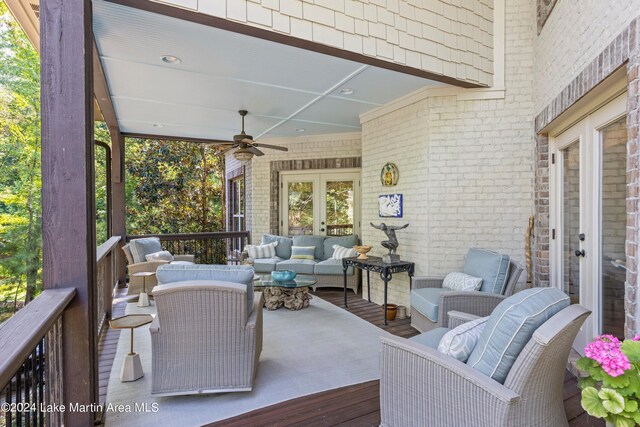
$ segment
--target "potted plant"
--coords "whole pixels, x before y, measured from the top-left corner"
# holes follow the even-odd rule
[[[579,383],[582,398],[580,402],[589,415],[606,420],[607,425],[619,427],[633,427],[640,424],[640,335],[622,342],[612,335],[601,335],[585,347],[585,356],[577,361],[576,367],[586,375],[580,378]]]

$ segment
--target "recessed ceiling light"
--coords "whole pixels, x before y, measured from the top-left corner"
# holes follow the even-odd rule
[[[154,123],[153,126],[159,128],[161,128],[165,126],[162,124]]]
[[[306,129],[302,128],[296,128],[296,130],[295,128],[296,132],[305,132]]]
[[[173,55],[163,55],[161,58],[164,63],[170,64],[174,65],[179,64],[183,61],[180,58]]]
[[[350,88],[343,88],[339,90],[339,93],[343,95],[350,95],[354,93],[354,90]]]

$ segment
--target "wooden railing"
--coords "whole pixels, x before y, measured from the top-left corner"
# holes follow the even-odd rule
[[[215,232],[195,233],[173,234],[160,234],[138,235],[127,236],[127,241],[138,238],[151,237],[158,237],[164,249],[170,252],[174,255],[181,255],[190,254],[195,256],[196,263],[201,264],[238,264],[240,261],[240,255],[246,244],[250,243],[250,233],[247,231],[234,231],[230,232]]]
[[[328,224],[327,227],[327,236],[345,236],[354,234],[354,229],[353,224]]]
[[[117,278],[118,257],[123,255],[119,248],[119,244],[121,240],[121,236],[113,236],[108,240],[97,248],[96,252],[97,264],[96,316],[97,338],[98,340],[103,330],[105,322],[109,319],[111,314],[113,297],[118,285]]]
[[[0,401],[2,405],[0,412],[0,425],[8,426],[57,426],[63,424],[63,413],[43,411],[45,404],[63,402],[64,391],[62,381],[63,369],[62,338],[62,314],[76,293],[74,288],[47,289],[0,326]]]

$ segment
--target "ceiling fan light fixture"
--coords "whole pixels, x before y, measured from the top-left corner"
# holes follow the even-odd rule
[[[182,61],[179,57],[172,55],[163,55],[162,57],[161,55],[161,60],[165,63],[169,64],[174,65],[180,64]]]
[[[249,161],[253,158],[254,154],[250,151],[246,149],[242,148],[240,148],[234,152],[233,155],[237,160],[242,161]]]

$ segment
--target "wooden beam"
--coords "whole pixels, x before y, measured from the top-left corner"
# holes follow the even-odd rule
[[[41,44],[42,177],[43,233],[43,279],[45,289],[52,289],[72,287],[76,289],[76,295],[63,316],[62,344],[63,356],[63,404],[74,403],[88,405],[98,402],[95,311],[96,263],[93,119],[93,85],[92,12],[90,0],[40,0]],[[66,426],[91,426],[94,421],[94,414],[90,412],[68,411],[64,414]]]
[[[185,137],[180,136],[158,135],[151,134],[133,133],[128,133],[126,132],[122,134],[128,138],[148,139],[163,140],[172,141],[189,142],[209,144],[224,144],[228,143],[231,144],[234,142],[230,140],[216,140],[203,138]]]
[[[218,17],[149,0],[106,0],[110,2],[158,14],[204,25],[270,41],[356,62],[436,81],[465,88],[481,88],[486,86],[431,72],[421,69],[400,64],[374,57],[294,37],[273,31],[244,24]]]
[[[111,198],[111,236],[121,236],[120,248],[125,244],[126,232],[126,223],[125,162],[125,139],[118,129],[111,131],[111,151],[112,155],[111,170],[112,182],[111,189],[112,193]],[[122,251],[119,248],[116,252],[117,264],[116,269],[119,286],[123,287],[126,283],[126,260]]]
[[[118,125],[117,118],[104,72],[95,40],[92,36],[93,64],[94,73],[93,80],[93,85],[96,101],[97,102],[103,117],[110,131],[112,128],[119,129]]]

